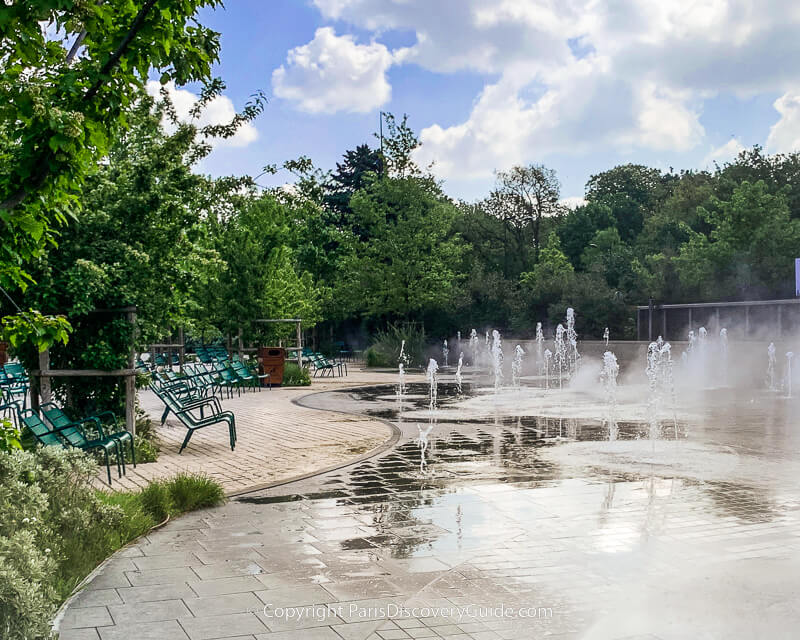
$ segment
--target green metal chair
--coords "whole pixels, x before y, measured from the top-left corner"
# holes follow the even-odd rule
[[[183,402],[168,390],[162,393],[156,392],[167,407],[187,429],[187,433],[179,451],[179,455],[185,449],[194,431],[212,425],[224,423],[228,425],[231,450],[234,451],[237,438],[234,413],[227,411],[222,411],[218,398],[212,396],[188,403]],[[210,407],[214,412],[210,415],[205,415],[204,410]],[[194,412],[200,412],[199,418]]]
[[[27,427],[39,442],[47,446],[57,445],[62,446],[66,445],[86,451],[101,449],[104,455],[109,485],[112,484],[110,465],[110,453],[116,453],[118,477],[122,477],[122,467],[123,463],[119,441],[112,438],[103,438],[89,439],[80,425],[71,424],[62,428],[49,428],[38,414],[30,408],[19,413],[20,423]]]
[[[243,384],[248,384],[254,388],[261,389],[261,380],[267,380],[271,390],[271,377],[269,373],[264,374],[260,374],[250,371],[244,363],[238,360],[233,360],[230,364],[236,375],[241,379]]]
[[[118,425],[115,414],[110,411],[104,411],[77,421],[71,420],[62,409],[52,402],[47,402],[40,405],[40,411],[45,420],[51,425],[53,429],[62,430],[68,427],[75,426],[80,427],[86,424],[92,424],[99,440],[113,439],[119,441],[119,448],[122,455],[122,472],[125,473],[124,445],[128,444],[134,469],[136,465],[134,441],[132,434],[126,430],[116,430]],[[103,420],[107,420],[106,425],[110,425],[111,429],[104,428]]]
[[[2,388],[5,395],[13,401],[15,397],[21,396],[22,408],[26,408],[27,397],[29,388],[29,379],[23,366],[18,363],[6,363],[3,367],[0,377],[0,388]]]

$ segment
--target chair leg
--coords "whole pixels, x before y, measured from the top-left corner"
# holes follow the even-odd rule
[[[107,469],[107,474],[109,486],[113,485],[112,484],[110,468],[110,463],[109,459],[108,450],[104,448],[105,461]]]
[[[161,420],[161,421],[162,426],[165,422],[169,412],[169,408],[167,407],[165,407],[165,409],[162,415]]]
[[[179,451],[179,455],[184,450],[188,443],[192,435],[194,429],[188,428],[187,433],[181,446]]]

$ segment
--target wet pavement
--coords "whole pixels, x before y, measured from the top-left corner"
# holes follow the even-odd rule
[[[650,442],[647,423],[622,420],[618,443],[609,443],[603,419],[565,418],[514,412],[514,396],[494,401],[476,379],[467,412],[452,383],[439,385],[438,410],[429,412],[427,386],[415,383],[400,402],[391,386],[325,392],[306,398],[305,406],[357,413],[392,421],[403,433],[396,447],[375,458],[307,480],[237,497],[226,506],[180,518],[117,557],[67,611],[61,638],[285,638],[332,639],[449,638],[596,638],[600,639],[795,638],[800,620],[800,439],[796,433],[795,403],[758,391],[711,390],[692,400],[693,411],[660,425],[661,440]],[[535,396],[540,390],[523,388],[515,394]]]

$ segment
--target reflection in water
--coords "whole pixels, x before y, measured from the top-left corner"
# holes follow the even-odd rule
[[[343,510],[356,508],[367,517],[376,535],[342,540],[341,549],[357,549],[364,539],[370,547],[387,549],[394,558],[414,557],[432,549],[461,551],[478,542],[478,531],[492,521],[481,500],[468,500],[472,492],[512,485],[518,492],[535,491],[551,510],[559,514],[586,486],[602,486],[594,522],[603,535],[603,550],[616,551],[641,543],[669,528],[669,520],[679,495],[680,509],[695,508],[749,522],[762,522],[779,516],[780,510],[770,502],[770,488],[758,488],[739,482],[711,482],[680,475],[670,466],[650,464],[628,471],[623,468],[604,467],[600,460],[586,465],[565,465],[545,453],[575,443],[608,443],[608,427],[601,414],[596,420],[505,413],[495,410],[484,418],[445,411],[461,401],[455,385],[438,382],[437,409],[430,411],[430,384],[410,384],[401,399],[388,387],[320,393],[329,404],[389,419],[404,430],[404,439],[388,453],[311,481],[311,488],[301,495],[309,499],[334,498]],[[618,421],[618,443],[632,443],[648,437],[648,422]],[[297,500],[299,493],[288,496],[271,496],[242,499],[259,503]],[[514,492],[499,494],[491,508],[504,510]],[[403,418],[416,412],[416,416],[427,415],[429,422],[425,427]],[[664,426],[664,435],[672,441],[675,425],[671,419]],[[520,507],[517,517],[527,524],[531,508]],[[462,384],[462,393],[475,395],[476,391],[466,379]],[[677,423],[679,440],[687,437],[686,423]],[[550,490],[558,494],[558,503],[551,503]],[[619,486],[627,487],[621,500]],[[437,422],[440,413],[450,417]],[[449,503],[448,496],[458,499]]]

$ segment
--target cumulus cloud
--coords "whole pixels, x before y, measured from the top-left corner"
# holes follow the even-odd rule
[[[169,95],[179,119],[185,122],[191,121],[199,127],[210,125],[218,125],[230,123],[236,114],[235,108],[231,100],[223,95],[218,96],[209,103],[197,119],[192,119],[190,111],[200,97],[188,90],[177,88],[172,81],[164,85]],[[235,135],[229,138],[212,138],[208,142],[215,147],[245,147],[258,139],[258,132],[254,125],[248,122],[240,126]],[[147,85],[147,91],[151,96],[159,97],[162,86],[158,81],[149,81]],[[164,125],[168,131],[173,130],[174,126],[169,121],[165,120]]]
[[[775,153],[788,153],[800,150],[800,91],[789,91],[780,97],[774,102],[774,106],[781,116],[777,123],[771,127],[766,146],[768,151]]]
[[[273,71],[272,84],[275,95],[296,104],[299,109],[310,113],[367,112],[380,107],[391,98],[391,87],[386,77],[386,72],[393,62],[392,55],[384,45],[374,42],[368,45],[358,44],[352,35],[337,36],[332,28],[324,27],[317,30],[311,42],[288,51],[286,63]]]
[[[776,151],[800,147],[800,93],[792,93],[800,83],[800,67],[785,62],[800,58],[800,5],[794,0],[675,0],[667,2],[568,0],[313,0],[324,19],[343,22],[372,33],[377,40],[387,31],[415,34],[412,44],[392,54],[396,64],[414,64],[432,72],[475,72],[487,77],[466,119],[446,126],[435,122],[422,130],[417,160],[425,164],[434,161],[434,171],[442,178],[474,179],[519,162],[544,161],[552,154],[592,152],[608,148],[617,151],[653,150],[681,153],[707,145],[700,117],[704,100],[722,93],[745,97],[767,91],[786,93],[775,105],[782,117],[770,134],[768,146]],[[730,143],[708,154],[712,161],[736,150]]]
[[[722,165],[726,162],[734,160],[745,148],[739,140],[735,138],[731,138],[728,142],[714,149],[705,156],[702,164],[706,167],[710,167],[715,163]]]
[[[576,209],[587,204],[587,200],[585,198],[578,196],[574,196],[572,197],[563,198],[558,202],[561,206],[567,209],[572,210]]]

